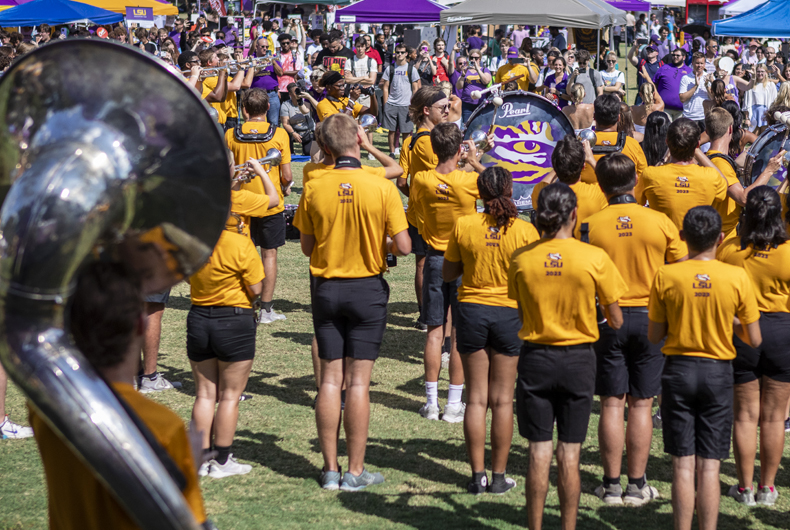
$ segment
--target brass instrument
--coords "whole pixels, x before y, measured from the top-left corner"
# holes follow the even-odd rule
[[[365,114],[360,116],[358,120],[359,124],[365,131],[370,133],[374,133],[378,130],[379,124],[375,116],[369,114]]]
[[[212,77],[217,77],[222,71],[226,71],[228,75],[236,75],[241,69],[252,68],[260,68],[268,66],[272,64],[272,57],[262,57],[258,58],[250,58],[240,61],[229,61],[227,64],[215,67],[206,68],[202,68],[200,72],[200,80]],[[187,75],[191,75],[191,70],[182,70],[181,73]]]
[[[587,140],[592,148],[594,146],[597,144],[597,136],[594,130],[587,128],[589,129],[584,129],[580,130],[577,134],[577,138],[581,141]]]
[[[121,261],[139,276],[145,293],[160,292],[197,271],[207,259],[225,226],[230,206],[230,190],[225,143],[198,94],[169,72],[156,58],[132,47],[98,39],[53,42],[18,59],[0,80],[0,228],[0,361],[38,413],[114,495],[139,527],[149,529],[199,529],[181,492],[113,392],[76,349],[64,324],[65,311],[82,265],[98,259]],[[103,83],[84,83],[86,77]]]
[[[256,160],[263,166],[267,165],[272,166],[279,166],[282,159],[281,151],[275,148],[270,148],[267,152],[266,156]],[[243,171],[247,167],[247,163],[234,166],[235,173],[241,172],[240,176],[236,176],[232,179],[235,181],[247,183],[251,181],[255,176],[255,174],[251,174],[247,171]]]

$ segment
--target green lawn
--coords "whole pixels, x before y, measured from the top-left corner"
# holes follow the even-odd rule
[[[413,289],[414,260],[404,257],[386,277],[391,287],[388,327],[372,380],[370,437],[366,461],[371,470],[383,472],[387,483],[359,493],[325,492],[318,487],[317,478],[322,464],[311,406],[315,395],[310,354],[312,332],[306,261],[296,241],[289,241],[281,251],[275,305],[289,320],[259,327],[257,355],[247,390],[255,399],[242,403],[234,452],[241,461],[254,465],[250,475],[219,480],[205,478],[201,480],[208,513],[221,529],[313,528],[517,528],[525,525],[524,477],[527,467],[527,443],[516,434],[507,471],[520,485],[504,496],[472,496],[464,492],[469,473],[461,425],[423,420],[416,411],[424,401],[422,355],[424,334],[412,327],[417,311]],[[656,430],[647,475],[663,498],[642,508],[605,507],[592,493],[602,476],[596,433],[599,407],[596,401],[582,455],[582,502],[578,528],[583,529],[654,530],[671,528],[670,459],[662,453],[661,432]],[[0,528],[45,528],[47,503],[43,472],[33,439],[0,441]],[[175,287],[165,314],[159,368],[168,379],[183,382],[184,388],[153,396],[189,420],[194,388],[185,352],[185,321],[190,302],[186,283]],[[775,508],[744,508],[727,498],[722,499],[719,529],[790,529],[788,458],[787,450],[776,483],[782,494]],[[26,422],[24,400],[14,386],[9,389],[7,408],[13,420]],[[545,529],[559,528],[559,502],[554,486],[549,490]],[[722,493],[737,480],[732,458],[722,464]],[[294,194],[288,200],[295,203],[301,190],[301,165],[294,164]],[[445,372],[440,384],[440,403],[446,402],[447,382]],[[376,141],[382,147],[386,138],[377,134]],[[556,483],[556,470],[552,468],[552,483]]]

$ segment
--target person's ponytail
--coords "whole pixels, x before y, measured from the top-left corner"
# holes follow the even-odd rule
[[[489,214],[494,218],[497,228],[506,233],[507,229],[518,216],[518,211],[512,199],[512,174],[506,169],[495,166],[485,169],[479,176],[477,182],[478,188],[481,198],[485,201]]]
[[[542,236],[553,238],[557,233],[568,221],[577,204],[577,199],[575,194],[569,186],[560,182],[556,182],[544,188],[540,192],[538,197],[536,225]]]

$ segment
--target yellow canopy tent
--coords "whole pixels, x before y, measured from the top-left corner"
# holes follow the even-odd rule
[[[163,3],[156,0],[76,0],[83,3],[98,7],[118,13],[126,13],[126,7],[153,7],[153,15],[178,15],[178,10],[174,5],[167,3]]]

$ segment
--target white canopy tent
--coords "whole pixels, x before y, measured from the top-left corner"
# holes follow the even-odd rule
[[[768,0],[736,0],[730,3],[719,10],[719,15],[732,16],[744,13],[766,2]]]
[[[686,8],[686,0],[645,0],[653,6],[662,6],[677,7],[681,7]]]
[[[625,24],[625,12],[614,7],[602,0],[533,0],[504,0],[494,3],[489,0],[468,0],[441,13],[441,23],[447,25],[456,24],[460,25],[509,24],[564,26],[583,29],[600,29],[613,24]]]

